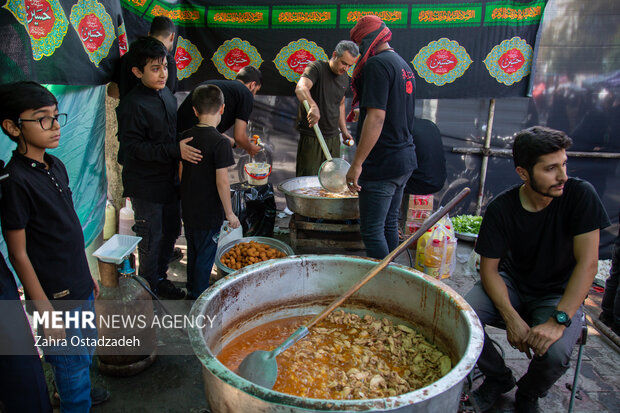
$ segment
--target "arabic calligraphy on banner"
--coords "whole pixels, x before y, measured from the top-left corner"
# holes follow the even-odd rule
[[[362,16],[369,15],[378,15],[390,28],[407,27],[409,9],[408,5],[398,4],[396,5],[383,5],[375,7],[362,5],[356,6],[344,5],[340,7],[340,27],[353,27]]]
[[[155,0],[151,5],[146,13],[150,18],[160,16],[165,16],[171,19],[176,25],[191,26],[202,26],[204,22],[205,7],[182,5],[170,5],[164,2]]]
[[[472,60],[467,52],[458,42],[445,38],[441,38],[432,42],[423,48],[419,52],[412,61],[412,63],[419,76],[429,83],[439,86],[453,82],[464,74],[471,64]]]
[[[67,31],[68,23],[66,16],[58,0],[9,0],[3,7],[11,12],[14,16],[26,29],[30,38],[32,51],[34,60],[39,60],[46,56],[51,56],[54,52],[62,43]]]
[[[485,18],[485,25],[495,25],[508,23],[517,25],[538,24],[542,18],[543,12],[547,1],[538,1],[523,5],[516,5],[510,2],[503,1],[501,2],[495,2],[487,4]]]
[[[234,79],[239,71],[244,67],[250,65],[259,69],[263,61],[257,49],[248,42],[238,38],[234,38],[224,42],[213,55],[212,60],[219,73],[228,79]]]
[[[91,62],[98,66],[102,59],[108,55],[111,46],[115,37],[115,33],[111,18],[103,5],[95,0],[80,0],[71,8],[70,19],[71,24],[76,31]]]
[[[431,6],[412,6],[411,15],[411,23],[412,27],[437,27],[441,26],[450,27],[479,25],[482,20],[482,3],[473,3],[466,6],[459,5],[439,7],[435,5]]]
[[[269,7],[252,7],[248,8],[221,6],[223,7],[214,6],[208,8],[206,24],[211,27],[230,27],[239,28],[243,27],[252,28],[267,28],[269,23],[268,19],[269,13]]]
[[[181,36],[178,36],[177,46],[174,59],[177,67],[177,78],[181,80],[189,77],[197,71],[203,60],[202,55],[194,44]]]
[[[297,5],[293,6],[272,6],[272,19],[271,23],[273,28],[294,28],[298,27],[313,28],[335,28],[337,24],[337,6],[310,6]]]
[[[509,86],[521,80],[530,73],[532,60],[533,50],[531,46],[524,40],[518,37],[513,37],[512,39],[503,41],[492,49],[485,59],[484,62],[491,76],[499,82]]]
[[[327,61],[328,57],[324,50],[314,42],[301,37],[298,41],[290,42],[288,45],[281,49],[274,60],[274,62],[280,74],[291,82],[297,82],[308,64],[316,60],[322,60]]]

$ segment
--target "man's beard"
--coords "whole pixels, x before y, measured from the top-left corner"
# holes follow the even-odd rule
[[[534,192],[546,197],[556,198],[560,197],[563,193],[563,189],[560,194],[553,194],[550,192],[553,187],[557,185],[563,185],[567,182],[565,181],[550,187],[545,190],[542,189],[534,177],[532,176],[530,180],[530,186]]]

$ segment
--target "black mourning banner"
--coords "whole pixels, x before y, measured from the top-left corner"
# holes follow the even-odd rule
[[[296,83],[307,64],[314,60],[328,60],[339,40],[349,39],[349,31],[363,15],[372,14],[381,17],[394,34],[389,44],[415,69],[418,98],[462,98],[526,96],[535,52],[537,34],[547,0],[522,1],[516,0],[494,1],[388,1],[383,4],[374,0],[343,3],[318,0],[221,2],[174,0],[123,0],[119,3],[114,1],[0,0],[6,2],[0,11],[1,26],[0,61],[2,67],[1,80],[33,79],[43,83],[92,85],[108,83],[114,66],[131,41],[147,33],[153,18],[162,15],[171,18],[177,27],[174,56],[181,91],[187,90],[207,79],[233,79],[241,68],[250,64],[260,68],[263,75],[262,95],[292,95]]]

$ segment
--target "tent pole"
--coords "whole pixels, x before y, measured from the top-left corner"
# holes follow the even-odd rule
[[[491,140],[495,108],[495,99],[491,98],[489,106],[487,124],[485,140],[482,155],[483,155],[481,167],[479,188],[475,214],[480,215],[481,211],[488,164],[490,152],[489,152]]]

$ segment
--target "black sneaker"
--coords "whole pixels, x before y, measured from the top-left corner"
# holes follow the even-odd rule
[[[536,397],[532,398],[521,393],[518,389],[515,395],[515,411],[518,413],[539,413],[538,402],[538,398]]]
[[[488,378],[486,378],[480,386],[474,391],[471,394],[470,400],[475,407],[477,412],[486,412],[494,405],[502,394],[508,392],[515,386],[516,382],[511,372],[509,379],[499,381]]]
[[[157,288],[157,294],[160,298],[164,299],[175,300],[180,300],[185,298],[186,294],[182,289],[176,287],[172,282],[167,279],[163,279],[165,280],[160,281]]]
[[[108,400],[110,397],[110,392],[106,389],[102,387],[97,386],[93,386],[92,388],[91,386],[91,403],[93,406],[101,404]]]
[[[181,249],[182,248],[175,247],[171,259],[170,257],[169,263],[171,263],[182,259],[184,255]]]

